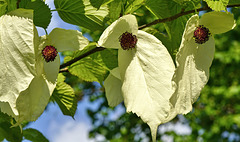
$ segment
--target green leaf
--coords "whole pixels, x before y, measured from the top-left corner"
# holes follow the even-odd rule
[[[0,16],[1,16],[6,13],[14,10],[17,9],[17,0],[0,0]]]
[[[123,2],[122,0],[116,0],[112,1],[109,5],[109,13],[108,18],[109,16],[110,20],[111,23],[119,18],[122,10],[122,6],[120,6],[124,3]]]
[[[0,112],[0,141],[4,141],[2,140],[5,139],[12,142],[21,142],[22,140],[21,130],[19,126],[13,127],[12,126],[15,122],[13,118],[6,114],[1,112],[1,109]]]
[[[19,0],[6,0],[8,4],[8,8],[7,12],[9,12],[17,9],[17,1]]]
[[[96,81],[100,83],[104,80],[105,75],[108,69],[103,60],[102,54],[100,52],[96,52],[96,53],[90,55],[72,64],[69,68],[69,72],[72,74],[77,76],[81,79],[85,81],[91,82]],[[96,48],[96,46],[95,44],[91,44],[85,48],[85,50],[74,52],[76,53],[72,56],[74,57],[65,57],[65,61],[68,61],[83,54],[92,49]],[[109,54],[107,55],[111,55],[113,54]],[[107,56],[104,57],[105,58],[107,58]],[[110,67],[112,66],[110,65],[109,65]]]
[[[228,5],[229,0],[203,0],[206,1],[208,5],[212,10],[217,11],[226,10],[226,6]]]
[[[110,3],[110,2],[114,0],[90,0],[91,5],[96,8],[98,9],[103,5]]]
[[[235,4],[239,4],[240,2],[239,0],[229,0],[229,4],[228,2],[229,5]]]
[[[2,111],[10,115],[14,116],[18,115],[18,111],[16,108],[16,101],[19,96],[20,92],[21,92],[27,89],[35,74],[36,74],[35,69],[35,64],[34,39],[33,34],[34,36],[34,27],[32,19],[26,18],[24,16],[28,16],[33,14],[33,10],[27,10],[19,9],[11,12],[12,15],[4,15],[0,17],[0,61],[1,59],[0,66],[0,80],[1,84],[0,89],[0,102],[8,102],[9,106],[1,107]],[[17,16],[12,16],[23,12],[27,15],[22,15],[21,17]]]
[[[99,30],[103,28],[103,21],[104,17],[108,14],[108,10],[106,4],[105,6],[101,6],[97,11],[97,8],[95,8],[90,4],[89,0],[55,0],[54,2],[56,9],[58,12],[62,20],[68,23],[84,27],[93,31],[95,30]]]
[[[146,0],[146,4],[145,5],[153,14],[159,18],[163,18],[170,17],[172,12],[171,11],[171,10],[175,11],[175,9],[170,9],[169,6],[171,3],[175,3],[176,4],[175,2],[167,0]]]
[[[127,5],[126,9],[125,10],[125,14],[133,13],[135,11],[143,5],[144,1],[145,0],[132,0],[134,1],[130,1]]]
[[[92,6],[98,9],[99,9],[102,4],[103,4],[104,0],[90,0]]]
[[[45,29],[47,28],[51,20],[52,15],[51,14],[50,8],[41,0],[34,0],[36,1],[28,0],[21,0],[20,5],[19,4],[20,8],[31,9],[35,10],[34,11],[34,23],[36,26],[43,27]]]
[[[194,9],[195,8],[199,8],[201,5],[198,0],[192,1],[195,3],[194,5],[190,2],[184,4],[186,5],[181,5],[173,1],[165,0],[147,0],[146,2],[146,6],[148,9],[150,11],[160,19],[167,18],[179,13],[180,13],[183,8],[186,8],[185,11]],[[165,23],[164,24],[166,31],[163,32],[167,33],[170,42],[171,42],[170,46],[166,46],[171,54],[173,55],[174,51],[179,48],[182,37],[183,32],[187,21],[191,15],[191,14],[183,16],[182,16],[178,18],[175,20]],[[195,5],[196,7],[193,6]]]
[[[57,103],[64,115],[68,115],[74,117],[77,107],[77,100],[75,95],[74,92],[73,88],[70,88],[72,87],[64,82],[64,81],[66,77],[62,74],[60,74],[62,73],[58,74],[58,81],[56,87],[52,96],[52,99]]]
[[[100,54],[102,58],[102,60],[108,69],[111,70],[117,67],[118,65],[118,55],[117,57],[118,53],[117,50],[113,49],[106,49],[102,51],[101,50]]]
[[[6,1],[4,0],[0,0],[0,16],[1,16],[6,13],[7,9],[6,9],[8,5]]]
[[[24,138],[33,142],[50,142],[48,140],[42,133],[35,129],[29,128],[24,130],[23,129],[23,134]]]

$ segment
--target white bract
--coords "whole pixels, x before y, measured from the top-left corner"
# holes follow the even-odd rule
[[[58,72],[59,72],[60,60],[59,55],[51,62],[46,62],[42,55],[42,51],[45,46],[52,46],[56,48],[58,52],[68,50],[72,51],[77,50],[81,50],[88,45],[88,41],[79,31],[73,30],[68,30],[56,28],[49,35],[45,36],[39,37],[35,27],[33,24],[32,18],[33,12],[29,10],[18,9],[10,13],[13,15],[5,15],[1,17],[1,26],[6,27],[1,29],[1,39],[0,50],[2,55],[0,58],[5,61],[1,63],[0,81],[5,83],[0,87],[0,104],[1,110],[16,118],[19,123],[25,120],[28,121],[35,121],[41,114],[43,112],[56,85]],[[29,17],[31,18],[24,18]]]
[[[33,35],[34,35],[33,14],[33,10],[27,10],[25,11],[20,9],[20,10],[13,11],[7,14],[0,17],[0,61],[1,59],[0,66],[0,107],[1,111],[6,113],[15,117],[19,115],[16,105],[16,100],[18,99],[20,92],[21,92],[27,89],[31,81],[36,74],[35,67],[36,60],[35,62],[34,42]],[[15,16],[19,14],[23,16]]]
[[[218,34],[226,32],[234,28],[235,24],[234,18],[232,14],[224,12],[210,12],[205,14],[199,19],[199,16],[195,14],[188,21],[186,25],[179,51],[176,56],[176,61],[177,67],[173,79],[175,90],[174,94],[171,98],[171,102],[177,112],[181,114],[186,114],[192,110],[192,105],[198,98],[202,89],[206,84],[209,78],[209,69],[211,65],[214,55],[215,45],[214,41],[213,34]],[[196,43],[193,37],[195,29],[200,25],[201,25],[209,29],[210,33],[212,34],[207,41],[201,44]]]
[[[110,71],[110,74],[107,78],[104,83],[106,90],[106,96],[110,106],[115,106],[124,100],[124,103],[128,112],[136,113],[145,122],[150,126],[153,139],[155,142],[158,125],[169,120],[169,114],[171,107],[169,104],[169,100],[173,92],[174,92],[171,85],[171,79],[174,73],[175,67],[170,55],[164,45],[154,36],[138,29],[137,21],[134,15],[125,15],[110,25],[102,34],[98,42],[99,46],[118,49],[118,61],[119,67]],[[136,36],[137,42],[135,47],[127,50],[123,50],[120,43],[120,39],[124,33],[126,37]],[[121,41],[129,42],[127,38]],[[128,38],[134,43],[135,43],[135,40]],[[175,117],[175,112],[171,118]]]

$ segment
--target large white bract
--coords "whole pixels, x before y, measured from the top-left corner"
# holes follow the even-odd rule
[[[72,51],[81,50],[90,42],[83,36],[81,32],[74,30],[68,30],[56,28],[48,35],[46,36],[39,37],[32,20],[33,14],[32,10],[19,9],[1,17],[0,30],[0,39],[1,37],[0,49],[2,56],[0,57],[2,60],[1,64],[0,81],[4,82],[0,88],[0,110],[13,116],[17,120],[18,124],[23,121],[34,121],[41,115],[49,101],[50,96],[51,96],[56,85],[60,64],[60,59],[58,54],[53,62],[46,62],[42,56],[42,49],[46,46],[53,46],[60,52],[68,50]]]
[[[176,56],[176,61],[177,67],[173,79],[175,90],[174,94],[171,98],[171,103],[179,114],[186,114],[192,110],[192,105],[198,98],[202,89],[206,84],[209,78],[209,69],[211,65],[212,61],[214,57],[215,45],[213,35],[223,33],[233,29],[235,26],[234,16],[230,13],[222,12],[209,12],[204,14],[199,20],[199,16],[195,14],[189,19],[186,25],[181,44],[178,52]],[[212,36],[209,37],[209,40],[202,44],[195,43],[195,41],[193,37],[195,28],[200,25],[202,25],[207,28],[208,28]]]
[[[175,117],[176,113],[172,113],[171,118],[168,116],[171,108],[169,100],[173,92],[171,81],[175,68],[170,55],[164,45],[154,36],[138,29],[137,21],[134,15],[125,15],[110,25],[103,33],[98,42],[99,46],[118,49],[118,59],[119,67],[112,70],[104,83],[107,99],[110,106],[115,106],[124,100],[124,103],[128,112],[136,113],[140,118],[150,126],[153,139],[155,142],[158,125],[167,121]],[[137,37],[137,42],[136,47],[128,50],[123,50],[120,45],[119,38],[125,31]]]

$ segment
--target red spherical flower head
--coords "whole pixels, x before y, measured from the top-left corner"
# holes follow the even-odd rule
[[[137,38],[134,34],[133,36],[132,33],[127,32],[123,33],[119,38],[119,41],[123,50],[128,50],[134,48],[135,48],[137,42]]]
[[[209,38],[211,35],[211,34],[208,28],[207,28],[202,25],[198,25],[200,26],[196,27],[196,29],[195,29],[193,37],[194,37],[196,43],[201,44],[202,44],[209,40]]]
[[[54,61],[56,56],[57,56],[58,53],[56,48],[54,46],[48,45],[50,46],[45,46],[45,47],[42,51],[42,55],[44,58],[46,62]]]

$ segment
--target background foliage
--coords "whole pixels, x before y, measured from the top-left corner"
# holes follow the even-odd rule
[[[215,57],[210,72],[210,78],[208,83],[204,88],[198,101],[194,104],[194,108],[192,112],[184,116],[179,116],[167,124],[163,124],[159,127],[163,127],[180,123],[191,127],[191,133],[187,135],[181,135],[176,132],[171,130],[158,133],[158,141],[161,137],[170,136],[175,141],[240,141],[240,100],[240,70],[239,66],[240,62],[240,27],[238,26],[235,29],[227,33],[215,36],[216,50]],[[157,19],[164,19],[175,15],[184,11],[192,10],[207,6],[217,11],[224,10],[228,4],[240,4],[239,0],[221,0],[217,1],[211,0],[194,0],[190,1],[184,0],[54,0],[56,10],[52,11],[40,0],[22,0],[21,2],[16,0],[0,0],[0,16],[17,8],[34,9],[34,24],[46,29],[51,19],[51,12],[57,12],[64,21],[79,26],[83,33],[87,33],[92,36],[93,41],[97,41],[104,29],[110,24],[121,16],[129,13],[136,14],[139,26],[149,23]],[[98,134],[103,135],[106,139],[113,142],[132,141],[139,142],[145,140],[151,140],[149,127],[134,114],[125,113],[115,120],[110,119],[109,115],[117,109],[115,108],[110,108],[107,103],[104,92],[104,88],[99,89],[91,82],[95,81],[101,84],[108,74],[108,71],[117,66],[117,51],[107,49],[92,54],[73,64],[68,69],[69,72],[64,72],[59,74],[57,86],[50,101],[57,103],[64,114],[74,117],[78,102],[84,97],[89,96],[90,102],[94,102],[98,100],[102,100],[97,110],[88,110],[88,114],[94,127],[88,136],[94,139]],[[151,26],[143,29],[159,38],[168,49],[173,58],[175,58],[175,53],[179,47],[186,22],[193,13],[181,16],[180,18]],[[14,124],[15,120],[4,113],[0,112],[0,141],[4,140],[16,142],[26,139],[38,142],[48,141],[41,133],[33,129],[26,129],[21,132],[21,127],[9,127]],[[65,62],[83,54],[96,47],[96,43],[92,42],[86,50],[74,52],[65,52],[61,55],[65,56]],[[237,8],[228,9],[234,14],[237,24],[240,25],[240,10]],[[28,121],[21,126],[27,126]],[[118,106],[124,108],[123,103]]]

